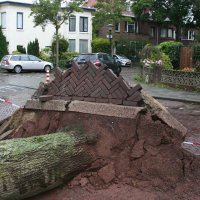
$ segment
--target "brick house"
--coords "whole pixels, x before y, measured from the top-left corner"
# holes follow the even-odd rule
[[[176,30],[174,26],[170,24],[170,22],[168,18],[167,17],[165,21],[162,25],[158,25],[154,22],[153,21],[145,22],[138,21],[135,16],[130,7],[128,7],[127,10],[122,13],[123,16],[129,17],[131,18],[133,22],[132,23],[128,22],[122,21],[119,23],[115,24],[112,31],[114,36],[113,36],[115,41],[119,41],[124,38],[128,40],[142,40],[149,41],[153,44],[158,44],[164,41],[175,40],[176,36]],[[195,30],[187,30],[182,33],[181,39],[184,44],[192,43],[194,42],[194,38]],[[108,27],[105,25],[100,29],[98,35],[101,37],[105,37],[108,33]],[[87,6],[91,7],[95,7],[96,1],[98,0],[88,0],[87,2]]]

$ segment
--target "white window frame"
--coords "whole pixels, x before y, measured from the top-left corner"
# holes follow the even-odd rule
[[[69,44],[68,50],[72,52],[75,52],[76,50],[76,39],[70,39],[68,40]],[[74,46],[72,46],[73,43]]]
[[[130,33],[135,33],[139,30],[137,30],[136,22],[131,23],[127,22],[125,22],[125,32]],[[129,27],[132,26],[133,26],[132,30],[134,31],[129,31]]]
[[[79,42],[79,53],[88,53],[88,43],[89,41],[86,39],[80,39]],[[86,45],[84,48],[81,48],[81,42],[86,42],[87,43],[87,47]]]
[[[150,37],[154,38],[155,37],[155,33],[156,29],[155,26],[151,26],[150,29]]]
[[[188,40],[194,40],[194,38],[195,32],[191,30],[188,30]]]
[[[22,26],[24,25],[23,20],[23,12],[17,12],[17,19],[16,24],[17,30],[23,30],[24,27]]]
[[[167,28],[161,28],[160,31],[160,37],[163,38],[167,38]]]
[[[79,25],[80,29],[80,32],[88,32],[88,17],[81,16],[80,19]]]
[[[169,38],[173,38],[173,28],[168,28],[167,33],[167,37]],[[170,32],[171,32],[171,33],[170,34]]]
[[[69,18],[69,32],[76,32],[76,16],[75,15],[71,15]],[[73,23],[75,24],[72,24]]]
[[[119,23],[115,23],[115,32],[120,32],[120,23],[118,22]]]
[[[1,17],[0,21],[0,25],[2,29],[6,29],[6,12],[1,12],[1,16],[0,17]]]

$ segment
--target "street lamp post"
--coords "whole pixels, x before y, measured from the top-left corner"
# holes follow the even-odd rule
[[[112,32],[113,24],[108,24],[107,26],[108,28],[108,32],[109,30],[107,37],[109,39],[110,47],[110,51],[112,56]]]

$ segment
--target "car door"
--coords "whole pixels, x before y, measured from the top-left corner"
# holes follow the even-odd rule
[[[30,68],[30,63],[28,55],[21,55],[20,58],[20,64],[22,67],[22,69],[26,70]]]
[[[114,64],[113,60],[109,55],[105,54],[103,54],[103,63],[107,65],[110,69],[114,70]]]
[[[42,60],[37,57],[32,55],[29,55],[29,58],[32,70],[43,70],[44,69],[43,62],[40,61]]]

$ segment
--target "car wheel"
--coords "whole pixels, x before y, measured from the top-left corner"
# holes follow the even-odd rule
[[[14,72],[17,73],[21,73],[22,69],[22,67],[18,65],[19,66],[15,66],[14,68]]]
[[[51,67],[48,65],[44,67],[44,71],[46,72],[50,72],[51,71]]]

